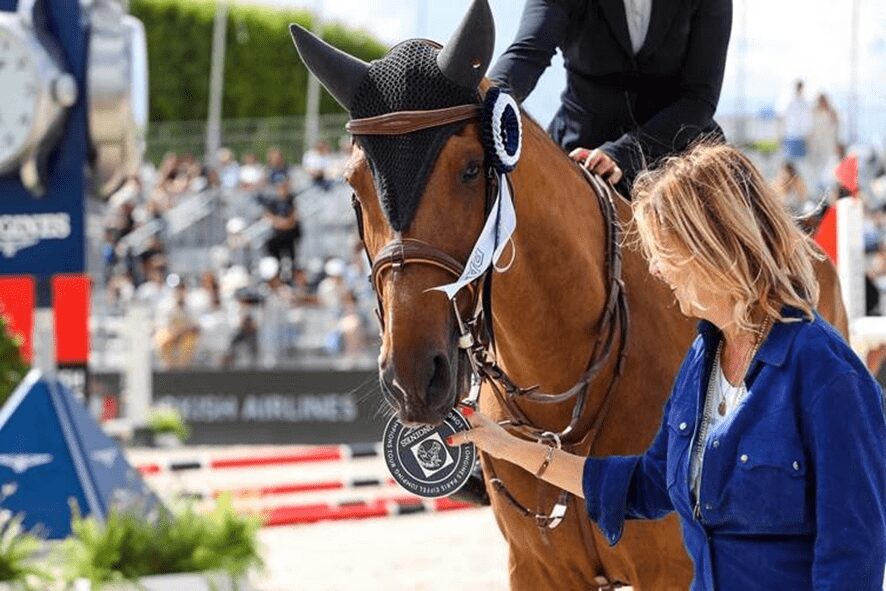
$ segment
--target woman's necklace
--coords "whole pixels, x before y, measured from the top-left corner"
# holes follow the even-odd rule
[[[743,396],[745,389],[744,377],[754,356],[759,348],[771,324],[771,318],[767,316],[761,325],[757,332],[754,344],[750,350],[750,355],[745,354],[742,360],[743,371],[738,375],[741,375],[741,381],[738,387],[733,404],[733,408]],[[719,403],[717,407],[717,412],[721,417],[726,415],[727,409],[727,393],[720,382],[719,376],[715,376],[718,384]],[[721,339],[718,348],[716,360],[719,368],[723,373],[723,377],[727,378],[721,362],[724,339]]]

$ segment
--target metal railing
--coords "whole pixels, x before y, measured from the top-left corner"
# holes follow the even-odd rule
[[[301,160],[304,146],[305,122],[304,116],[290,117],[231,119],[221,122],[221,145],[229,148],[239,156],[248,153],[254,153],[261,159],[269,147],[279,147],[289,161],[297,162]],[[205,149],[206,121],[177,121],[173,122],[152,122],[148,127],[146,140],[147,148],[146,159],[158,163],[166,152],[202,155]],[[327,141],[335,149],[341,137],[346,135],[344,127],[347,120],[347,114],[327,114],[320,117],[319,138]]]

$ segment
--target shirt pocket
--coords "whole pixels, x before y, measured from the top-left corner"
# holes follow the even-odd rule
[[[728,517],[751,528],[760,527],[795,526],[803,522],[806,511],[806,461],[799,440],[783,437],[745,437],[740,440],[735,453],[734,468],[724,491],[724,507]]]
[[[687,413],[672,413],[668,421],[668,439],[666,483],[668,489],[673,485],[679,476],[681,463],[685,461],[692,436],[694,425],[691,414]]]

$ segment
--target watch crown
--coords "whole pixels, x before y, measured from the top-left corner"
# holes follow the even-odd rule
[[[77,101],[78,91],[75,79],[71,74],[65,73],[55,78],[52,83],[52,95],[55,102],[63,107],[70,107]]]

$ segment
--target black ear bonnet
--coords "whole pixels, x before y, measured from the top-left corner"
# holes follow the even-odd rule
[[[354,94],[350,114],[353,120],[401,111],[430,110],[481,102],[478,90],[465,88],[452,82],[443,75],[437,63],[437,58],[440,48],[428,41],[415,39],[404,42],[396,46],[383,58],[370,64],[368,71]],[[366,154],[381,203],[389,222],[395,231],[402,231],[408,228],[414,217],[431,172],[443,146],[450,137],[465,125],[464,121],[396,136],[356,135],[355,140]]]

